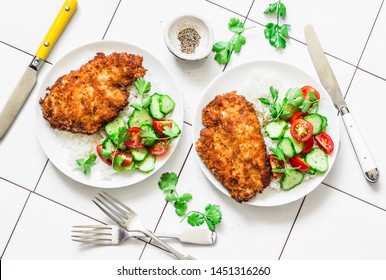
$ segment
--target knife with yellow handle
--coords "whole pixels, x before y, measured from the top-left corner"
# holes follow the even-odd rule
[[[35,85],[37,78],[37,74],[44,61],[64,28],[76,9],[77,5],[77,0],[66,0],[63,5],[41,44],[38,49],[34,57],[8,99],[0,113],[0,140],[4,135],[12,123]]]
[[[329,94],[335,106],[341,115],[353,147],[362,170],[364,176],[369,182],[374,183],[379,180],[380,174],[372,155],[363,138],[343,97],[341,90],[331,67],[315,32],[311,25],[306,25],[304,32],[308,50],[316,71],[323,86]]]

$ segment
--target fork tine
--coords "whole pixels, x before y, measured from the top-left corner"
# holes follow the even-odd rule
[[[120,214],[116,214],[118,213],[116,212],[115,211],[116,215],[123,217],[123,219],[127,219],[127,212],[131,212],[130,211],[126,205],[125,205],[121,202],[107,193],[103,191],[101,192],[103,193],[98,193],[99,195],[103,200],[101,202],[105,201],[104,205],[107,207],[108,207],[107,203],[108,204],[118,211],[119,211]],[[112,210],[112,208],[108,208],[111,210]]]
[[[117,203],[123,208],[132,213],[135,213],[135,211],[133,210],[128,206],[120,201],[116,198],[114,197],[110,194],[104,191],[102,191],[103,194],[108,197],[112,200]]]
[[[111,240],[97,239],[93,240],[81,239],[82,238],[76,239],[72,238],[72,241],[84,243],[88,244],[103,245],[109,245],[111,244]]]
[[[119,216],[115,216],[112,214],[99,204],[100,203],[102,204],[116,215],[117,215],[116,211],[115,211],[108,206],[98,198],[95,199],[99,201],[99,203],[94,200],[92,200],[98,207],[103,212],[111,219],[116,223],[120,225],[123,225],[124,222],[121,217],[120,219]]]

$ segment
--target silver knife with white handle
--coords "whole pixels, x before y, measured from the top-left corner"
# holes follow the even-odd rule
[[[344,122],[347,131],[362,170],[365,177],[369,182],[374,183],[378,181],[380,175],[375,162],[352,116],[344,99],[338,83],[321,45],[313,28],[311,25],[306,25],[304,32],[309,54],[321,82],[323,86],[329,94],[335,106],[340,113]]]

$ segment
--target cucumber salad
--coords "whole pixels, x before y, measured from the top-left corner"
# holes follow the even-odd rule
[[[151,83],[142,78],[140,78],[135,81],[134,85],[138,92],[138,101],[129,105],[134,109],[126,121],[121,115],[117,117],[105,125],[104,130],[107,136],[103,141],[96,146],[96,151],[100,159],[116,171],[129,171],[134,169],[144,172],[150,172],[155,168],[156,158],[166,153],[171,142],[180,135],[181,131],[180,127],[174,121],[168,117],[175,107],[175,102],[169,95],[157,93],[149,94],[151,89]]]
[[[265,124],[264,131],[268,137],[272,140],[273,145],[270,149],[269,160],[272,170],[272,177],[279,181],[281,189],[287,191],[302,183],[306,175],[311,176],[320,173],[326,173],[329,167],[328,156],[334,152],[334,142],[327,132],[328,123],[328,119],[323,115],[318,112],[319,107],[320,95],[318,91],[311,86],[307,85],[301,88],[290,88],[286,93],[283,99],[279,101],[279,91],[272,86],[269,88],[270,94],[269,98],[259,98],[260,102],[269,109],[270,118],[268,123]]]

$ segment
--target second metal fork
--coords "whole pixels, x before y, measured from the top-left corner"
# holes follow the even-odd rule
[[[116,223],[123,228],[127,229],[131,231],[135,231],[140,232],[152,239],[168,251],[174,255],[181,260],[193,260],[194,258],[189,255],[185,255],[179,252],[169,245],[160,239],[144,226],[138,214],[133,210],[109,194],[105,192],[101,192],[93,201],[102,211]]]

